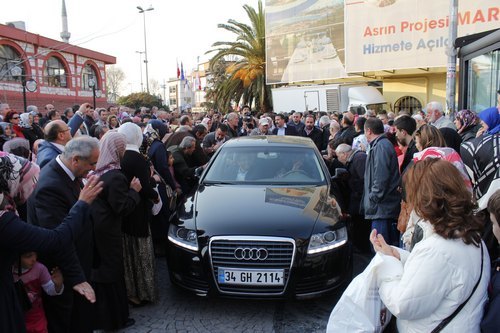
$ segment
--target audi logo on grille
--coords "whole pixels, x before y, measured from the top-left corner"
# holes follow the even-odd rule
[[[234,257],[239,260],[244,260],[249,261],[251,260],[256,261],[258,260],[262,261],[266,260],[268,257],[268,253],[267,249],[263,248],[237,248],[234,252]]]

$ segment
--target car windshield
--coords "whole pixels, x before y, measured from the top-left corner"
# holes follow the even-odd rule
[[[227,183],[240,182],[266,184],[285,184],[289,185],[298,184],[316,184],[325,182],[325,177],[322,169],[314,150],[310,148],[284,147],[232,147],[230,148],[224,148],[217,156],[204,178],[204,182],[209,183],[218,183],[222,182]]]

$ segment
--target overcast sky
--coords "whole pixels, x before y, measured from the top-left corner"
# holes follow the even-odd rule
[[[196,68],[198,55],[201,63],[209,57],[203,53],[211,49],[212,42],[221,41],[234,41],[233,35],[216,27],[220,23],[226,23],[231,18],[248,24],[248,18],[243,8],[245,3],[257,9],[258,0],[103,0],[66,0],[66,4],[71,44],[90,49],[117,57],[117,66],[124,71],[127,77],[122,93],[140,90],[140,55],[135,51],[144,51],[143,14],[139,14],[137,6],[141,6],[145,9],[151,6],[155,10],[146,12],[147,46],[149,65],[149,78],[162,82],[176,76],[176,60],[184,65],[185,70]],[[25,21],[27,31],[57,40],[61,40],[60,35],[62,28],[61,14],[62,0],[17,0],[3,2],[0,14],[0,23],[15,21]],[[145,69],[143,65],[143,79],[145,83]]]

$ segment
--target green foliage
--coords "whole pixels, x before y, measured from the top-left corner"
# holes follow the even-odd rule
[[[138,93],[133,93],[126,96],[120,97],[118,100],[118,104],[127,106],[131,108],[138,109],[144,106],[150,108],[154,106],[163,107],[161,99],[157,96],[149,94],[146,92],[140,92]]]
[[[210,61],[210,68],[211,72],[215,72],[221,60],[235,59],[225,68],[225,78],[212,87],[213,92],[209,95],[216,105],[220,105],[225,106],[230,105],[231,101],[241,102],[245,104],[251,105],[255,103],[261,111],[267,111],[272,103],[271,98],[271,91],[270,87],[266,85],[265,72],[265,16],[261,0],[259,0],[257,12],[254,8],[247,5],[243,6],[250,20],[250,25],[235,21],[231,19],[225,24],[219,24],[219,27],[224,29],[234,34],[236,41],[232,42],[217,42],[212,45],[213,49],[206,53],[216,52]]]

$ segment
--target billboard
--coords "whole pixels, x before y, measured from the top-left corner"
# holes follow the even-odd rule
[[[344,0],[266,0],[266,70],[267,84],[284,83],[318,80],[347,77],[344,66]]]
[[[345,0],[346,71],[352,73],[381,70],[438,67],[446,67],[447,63],[446,50],[450,42],[448,38],[450,19],[450,1],[440,0]],[[500,0],[460,0],[458,11],[458,37],[489,30],[500,28]]]

